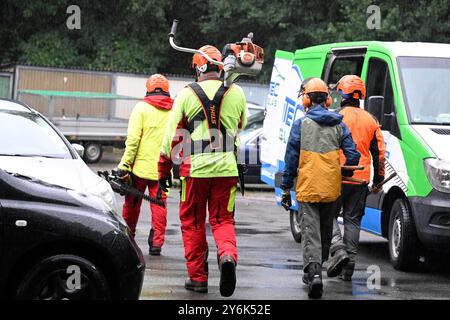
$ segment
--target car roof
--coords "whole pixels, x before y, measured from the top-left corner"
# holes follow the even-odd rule
[[[412,42],[386,42],[385,45],[392,51],[394,55],[398,57],[402,56],[417,57],[433,57],[450,58],[450,44],[436,43]]]
[[[0,99],[0,111],[17,111],[33,113],[32,109],[25,104],[19,101],[7,99]]]
[[[384,52],[388,51],[395,57],[407,56],[408,57],[431,57],[450,58],[450,44],[438,43],[416,42],[406,42],[398,41],[392,42],[370,41],[359,41],[355,42],[342,42],[319,45],[297,50],[295,55],[307,53],[322,52],[328,52],[332,50],[357,48],[365,48],[372,51]]]

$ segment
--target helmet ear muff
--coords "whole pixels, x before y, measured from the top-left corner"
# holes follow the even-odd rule
[[[308,94],[304,93],[302,93],[301,96],[302,103],[303,107],[308,108],[311,106],[311,100]]]
[[[327,99],[325,104],[328,109],[332,104],[332,99],[330,95],[328,93]]]

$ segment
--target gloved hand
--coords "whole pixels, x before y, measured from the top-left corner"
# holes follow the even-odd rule
[[[354,171],[352,170],[347,170],[341,169],[341,175],[347,177],[352,177],[354,173]]]
[[[290,190],[282,190],[281,197],[281,204],[284,209],[288,211],[289,211],[291,206],[292,206],[292,201],[291,197]]]
[[[373,193],[377,193],[381,191],[382,189],[382,187],[378,188],[377,187],[378,184],[384,181],[384,176],[379,176],[379,175],[373,178],[373,183],[370,189],[370,192]]]
[[[122,169],[118,168],[116,169],[117,177],[118,177],[122,180],[127,181],[129,176],[129,171]]]
[[[168,177],[161,178],[158,180],[159,184],[159,188],[163,191],[167,193],[169,191],[168,189],[172,187],[172,178],[170,174]]]

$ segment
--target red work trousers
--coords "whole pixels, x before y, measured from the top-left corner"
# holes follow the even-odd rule
[[[206,258],[207,260],[208,245],[206,237],[206,208],[208,204],[209,222],[216,245],[219,257],[226,255],[231,255],[237,263],[237,252],[234,222],[235,196],[237,188],[237,177],[199,178],[186,177],[182,181],[180,208],[180,215],[182,234],[185,250],[185,256],[187,263],[187,268],[190,279],[194,281],[207,281],[208,278]]]
[[[167,222],[167,195],[162,191],[162,199],[164,201],[166,209],[151,202],[150,206],[152,217],[152,227],[154,231],[152,245],[161,247],[164,243],[165,233]],[[131,195],[125,195],[125,202],[123,208],[123,217],[131,231],[131,235],[134,239],[136,226],[138,221],[142,200],[141,198],[137,198]],[[138,190],[144,193],[147,187],[148,187],[150,197],[156,197],[158,190],[158,181],[148,180],[133,176],[133,186]]]

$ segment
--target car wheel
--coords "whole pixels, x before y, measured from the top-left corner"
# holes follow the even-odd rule
[[[89,142],[84,144],[85,149],[83,158],[86,163],[95,163],[99,161],[100,161],[103,151],[102,146],[100,143],[94,142]]]
[[[302,220],[302,216],[299,211],[294,210],[290,210],[290,221],[291,231],[294,239],[297,243],[301,243],[301,238],[302,238],[300,228]]]
[[[32,267],[30,271],[23,277],[17,288],[16,298],[19,300],[107,300],[111,298],[111,294],[107,280],[104,274],[91,262],[81,257],[74,255],[56,255],[42,260]]]
[[[420,253],[420,243],[417,236],[414,221],[407,202],[405,199],[397,199],[393,204],[391,211],[389,227],[389,236],[388,241],[389,245],[390,259],[391,263],[395,269],[406,271],[415,269],[419,265]]]

